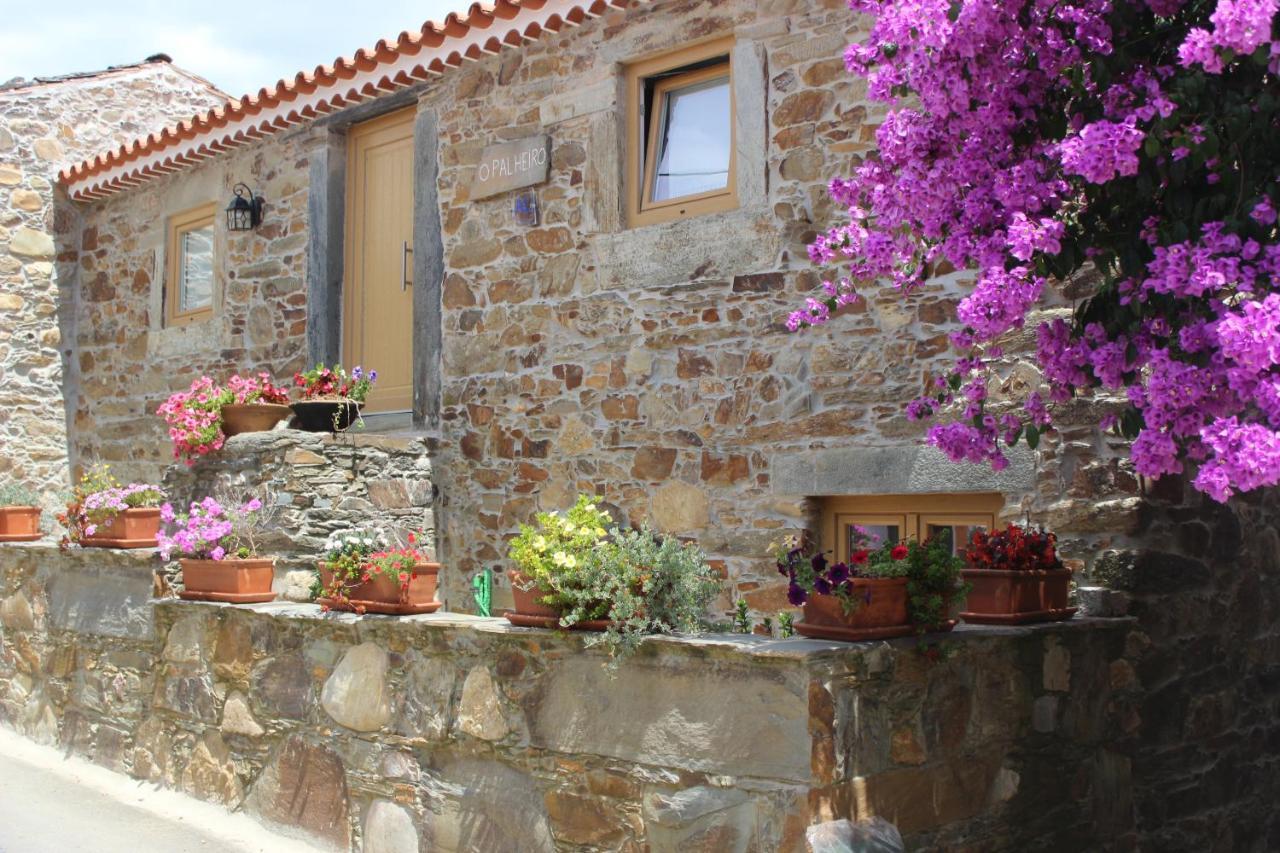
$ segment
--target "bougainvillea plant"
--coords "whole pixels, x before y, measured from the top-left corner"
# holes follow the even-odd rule
[[[1024,439],[1033,449],[1054,420],[1052,405],[1093,390],[1119,398],[1101,424],[1132,440],[1131,458],[1138,473],[1153,478],[1194,469],[1194,486],[1218,500],[1280,482],[1280,144],[1280,39],[1276,0],[850,0],[851,8],[874,17],[870,35],[845,53],[848,70],[867,79],[869,96],[890,106],[877,134],[878,152],[829,188],[849,218],[814,241],[809,254],[818,264],[842,263],[845,274],[788,319],[790,328],[822,324],[857,297],[856,287],[881,279],[906,292],[949,267],[973,270],[977,281],[957,307],[960,328],[951,337],[959,355],[952,372],[907,407],[910,417],[960,416],[929,428],[929,440],[953,458],[1007,466],[1004,449]],[[1049,394],[1029,393],[1020,412],[988,408],[987,388],[1002,357],[1000,339],[1050,302],[1063,281],[1077,300],[1072,313],[1037,317],[1038,359]]]
[[[359,403],[364,402],[377,378],[377,370],[364,371],[360,366],[354,367],[349,374],[341,365],[329,367],[320,362],[313,369],[294,374],[294,385],[299,388],[302,398],[306,400],[349,400]]]
[[[157,533],[157,544],[162,558],[167,561],[174,555],[190,558],[215,560],[252,558],[259,555],[258,539],[265,520],[262,516],[264,504],[258,497],[252,497],[243,502],[207,497],[200,501],[192,502],[187,513],[176,513],[168,502],[161,506],[161,519],[165,526]]]
[[[965,548],[965,556],[968,567],[973,569],[1023,571],[1063,569],[1063,564],[1057,553],[1055,535],[1042,529],[1026,528],[1010,523],[1002,530],[991,532],[979,529],[974,530]]]
[[[220,449],[226,440],[222,430],[221,410],[225,405],[263,403],[288,404],[288,391],[273,384],[269,373],[261,372],[253,377],[232,376],[225,386],[217,385],[209,376],[202,376],[193,381],[189,389],[172,395],[157,410],[169,426],[169,434],[174,446],[174,457],[191,465],[197,457]]]

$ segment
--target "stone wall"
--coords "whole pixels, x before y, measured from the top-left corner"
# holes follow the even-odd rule
[[[172,503],[179,509],[210,495],[228,495],[238,503],[255,496],[264,501],[262,551],[276,556],[277,592],[290,600],[308,601],[314,566],[327,536],[333,531],[373,527],[402,542],[410,532],[418,534],[420,547],[434,551],[435,539],[433,467],[430,445],[424,438],[366,435],[355,432],[335,435],[280,430],[229,437],[222,452],[199,458],[193,466],[175,465],[168,468],[161,484]],[[455,604],[469,607],[470,595]]]
[[[110,71],[49,81],[15,81],[0,89],[0,389],[0,478],[13,478],[43,495],[52,508],[56,493],[68,488],[68,406],[64,405],[64,392],[74,397],[75,302],[79,211],[54,187],[59,169],[223,102],[225,96],[206,83],[160,60]],[[124,358],[117,356],[111,360],[119,368]]]
[[[1130,620],[1092,620],[1026,629],[957,629],[940,661],[924,656],[913,641],[854,645],[736,636],[651,640],[612,674],[579,636],[510,627],[504,620],[446,614],[400,619],[321,614],[314,606],[280,604],[238,608],[145,600],[155,563],[140,552],[71,551],[37,545],[0,548],[0,720],[36,739],[56,743],[115,770],[236,808],[338,849],[412,850],[805,850],[805,828],[840,818],[879,816],[897,824],[910,848],[999,850],[1123,848],[1131,826],[1128,760],[1116,750],[1112,673],[1125,668]]]
[[[1280,849],[1280,817],[1273,805],[1280,796],[1280,628],[1274,615],[1280,611],[1280,490],[1220,505],[1172,480],[1163,483],[1142,504],[1135,540],[1145,544],[1105,554],[1094,566],[1094,578],[1113,587],[1137,619],[1137,628],[1128,640],[1127,661],[1111,671],[1112,688],[1130,694],[1119,713],[1126,736],[1119,746],[1133,761],[1137,829],[1151,850],[1263,851]]]

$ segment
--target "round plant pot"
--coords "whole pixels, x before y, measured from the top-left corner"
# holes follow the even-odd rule
[[[423,562],[413,565],[413,575],[403,593],[399,581],[390,577],[381,575],[371,577],[369,581],[349,586],[345,590],[345,597],[320,597],[319,603],[331,609],[390,615],[409,615],[435,612],[443,605],[435,599],[438,583],[438,574],[441,568],[439,563]],[[333,583],[333,574],[322,561],[319,565],[322,585],[327,591]]]
[[[289,417],[292,412],[290,406],[281,404],[255,403],[251,404],[228,404],[221,408],[221,430],[227,437],[245,433],[270,431],[281,421]]]
[[[82,537],[78,543],[83,547],[95,547],[124,549],[153,548],[157,546],[156,538],[160,528],[160,509],[149,508],[130,508],[118,513],[108,520],[97,525],[94,535]]]
[[[532,585],[527,577],[517,570],[508,570],[507,575],[511,585],[515,609],[504,612],[504,616],[511,624],[521,627],[533,627],[555,629],[561,629],[559,611],[540,602],[541,598],[547,595],[547,591]],[[609,620],[583,620],[568,627],[575,630],[604,631],[610,625]]]
[[[40,539],[42,535],[39,526],[41,508],[32,506],[15,506],[0,507],[0,542],[34,541]]]
[[[964,580],[971,585],[965,611],[959,615],[966,622],[981,624],[1019,624],[1070,619],[1078,608],[1069,607],[1069,587],[1072,576],[1070,568],[1047,570],[1004,570],[964,569],[961,574]]]
[[[847,612],[839,596],[811,594],[803,607],[803,621],[796,623],[794,631],[806,637],[849,641],[862,641],[907,636],[915,630],[909,621],[906,578],[856,578],[852,580],[857,606]]]
[[[301,430],[315,432],[336,432],[345,430],[358,419],[361,405],[351,400],[306,400],[292,403],[290,407],[294,414],[294,425]]]
[[[198,600],[231,603],[256,603],[273,601],[277,595],[271,591],[274,574],[274,558],[226,559],[218,560],[183,558],[179,560],[182,570],[184,590],[178,593],[179,597],[186,600]]]

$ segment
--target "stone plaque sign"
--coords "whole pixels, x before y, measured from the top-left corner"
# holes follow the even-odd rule
[[[471,199],[481,199],[514,189],[535,185],[547,181],[549,166],[549,136],[541,135],[488,146],[484,150],[476,171],[471,188]]]

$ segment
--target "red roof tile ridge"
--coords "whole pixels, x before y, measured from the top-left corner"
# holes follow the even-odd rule
[[[449,13],[442,22],[427,20],[416,32],[404,31],[392,40],[382,39],[370,48],[360,48],[353,56],[336,58],[331,66],[319,65],[309,74],[301,70],[289,80],[281,79],[270,89],[264,88],[219,106],[61,170],[60,177],[75,198],[98,198],[149,177],[160,166],[169,166],[173,155],[180,162],[188,158],[180,152],[166,157],[166,150],[227,127],[221,138],[200,141],[203,150],[220,150],[332,111],[338,105],[359,101],[442,74],[446,69],[537,37],[546,31],[557,32],[567,25],[575,26],[611,7],[623,7],[633,0],[496,0],[492,3],[474,2],[464,14]],[[374,76],[375,71],[415,56],[425,49],[440,52],[458,42],[457,47],[429,61]],[[506,22],[512,26],[502,33],[490,33],[496,22]],[[371,78],[343,89],[342,81],[354,81],[363,75]],[[301,98],[309,100],[298,107],[287,106]],[[265,114],[263,120],[254,124],[251,120]],[[133,169],[125,167],[146,158]]]

